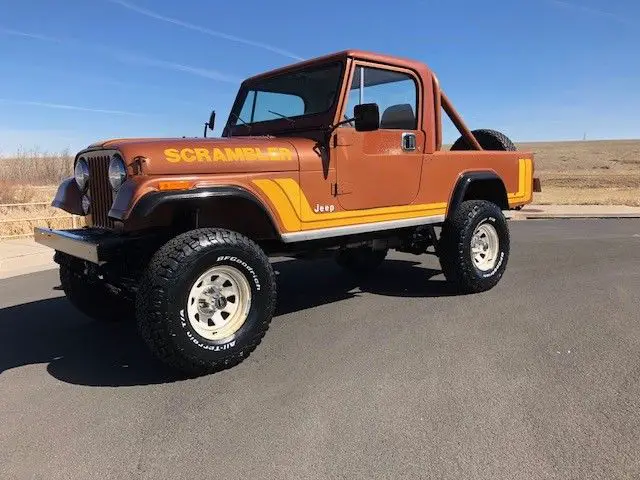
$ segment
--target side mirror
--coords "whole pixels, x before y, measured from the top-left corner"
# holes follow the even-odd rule
[[[373,131],[378,130],[380,125],[379,108],[376,103],[369,103],[365,104],[361,104],[354,106],[354,122],[356,131]]]
[[[214,109],[210,114],[209,121],[204,124],[204,130],[203,137],[207,139],[207,130],[213,130],[214,128],[215,122],[215,118],[216,114]]]

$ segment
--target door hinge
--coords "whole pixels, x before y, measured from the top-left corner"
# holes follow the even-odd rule
[[[331,192],[333,196],[345,195],[346,194],[351,194],[353,190],[352,185],[349,183],[345,183],[343,182],[340,186],[336,183],[332,184],[331,187]]]
[[[345,135],[345,133],[336,131],[334,136],[333,137],[333,147],[344,146],[349,146],[353,144],[353,142],[352,137]]]

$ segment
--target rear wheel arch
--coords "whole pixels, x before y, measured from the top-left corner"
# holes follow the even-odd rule
[[[484,200],[489,201],[495,204],[503,210],[507,210],[509,208],[506,188],[501,178],[494,171],[477,171],[462,174],[455,186],[447,208],[447,218],[450,218],[456,210],[464,201],[471,200]]]
[[[197,189],[188,191],[156,192],[145,195],[136,205],[127,220],[137,226],[154,227],[158,226],[171,227],[180,231],[186,231],[195,228],[223,228],[235,231],[255,240],[280,240],[280,234],[273,216],[269,209],[259,198],[244,188],[232,186],[222,186]]]

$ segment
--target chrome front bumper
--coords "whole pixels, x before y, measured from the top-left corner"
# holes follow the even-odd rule
[[[113,233],[105,230],[95,229],[90,228],[70,230],[55,230],[47,228],[38,227],[34,229],[34,238],[36,242],[72,256],[100,265],[106,262],[106,254],[114,245],[122,243],[122,239],[117,238]]]

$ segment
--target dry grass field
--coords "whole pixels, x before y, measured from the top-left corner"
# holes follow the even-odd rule
[[[523,143],[518,145],[519,150],[534,151],[536,163],[536,176],[541,177],[543,192],[535,195],[535,204],[599,204],[640,206],[640,140],[614,141]],[[0,204],[15,203],[48,202],[52,199],[58,182],[72,173],[73,157],[67,153],[52,154],[30,151],[11,158],[0,158]],[[28,206],[24,207],[0,207],[0,236],[29,233],[35,225],[44,225],[54,228],[71,228],[71,220],[65,213],[48,206]],[[7,222],[2,220],[49,217],[55,215],[61,217],[50,220]]]
[[[58,154],[50,154],[37,151],[21,152],[14,157],[0,158],[0,205],[7,204],[36,203],[45,202],[50,203],[55,193],[56,186],[62,179],[71,175],[73,164],[73,157],[66,152]],[[47,226],[51,228],[71,228],[72,220],[67,213],[46,205],[37,206],[20,206],[6,207],[0,206],[0,236],[9,236],[30,233],[34,226]],[[56,217],[51,219],[43,220],[49,217]],[[34,218],[38,220],[25,220]]]
[[[528,143],[519,144],[518,149],[534,151],[536,166],[536,175],[542,179],[542,193],[535,195],[535,204],[595,204],[640,206],[640,140],[621,140],[619,141],[607,141]]]

